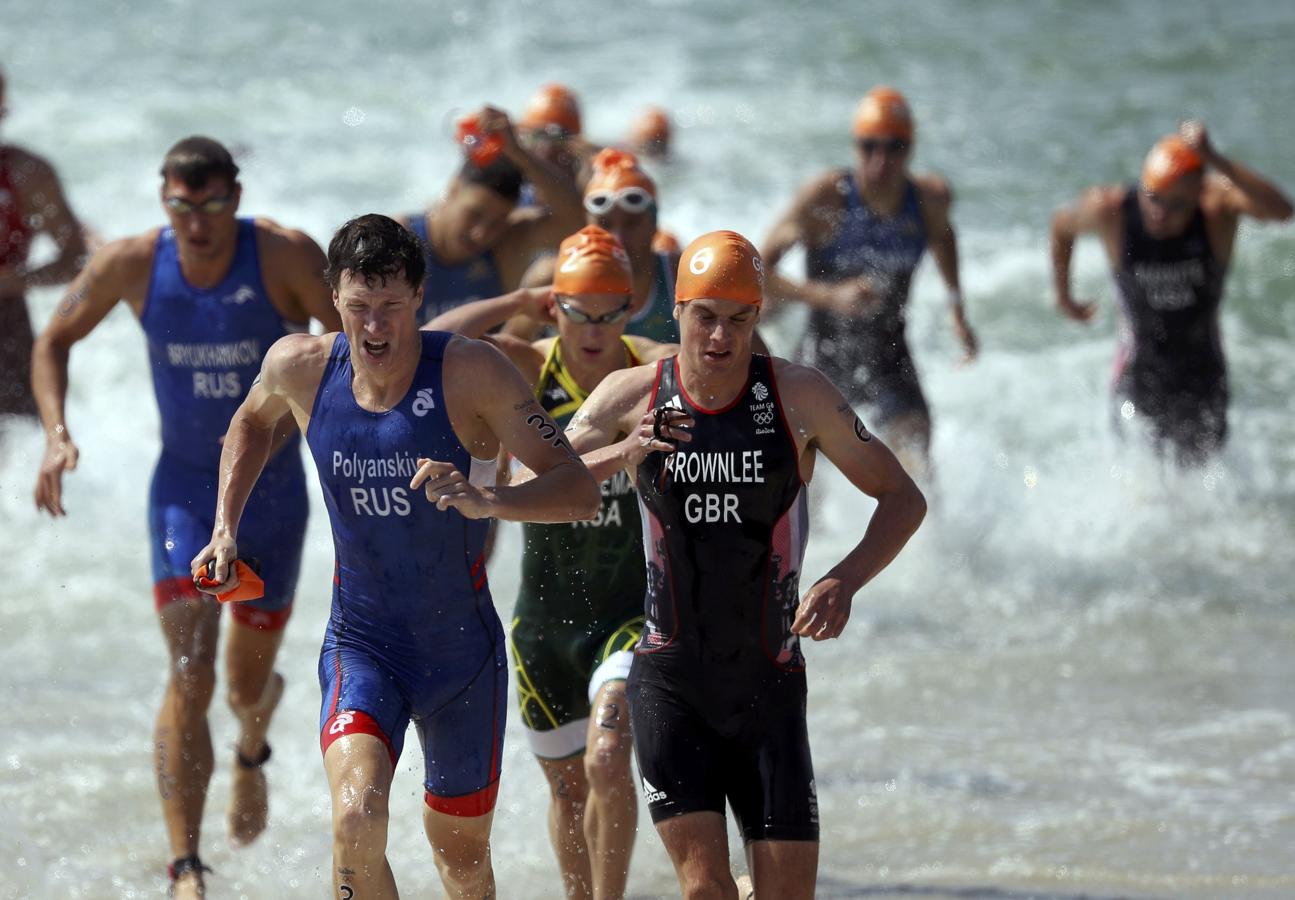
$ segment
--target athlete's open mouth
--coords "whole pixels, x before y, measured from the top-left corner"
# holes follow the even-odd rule
[[[599,347],[581,346],[581,350],[588,355],[595,356],[600,354],[603,352],[603,348]]]
[[[363,346],[366,352],[372,356],[381,356],[389,349],[389,342],[376,342],[365,340]]]
[[[727,359],[732,353],[732,351],[704,351],[703,355],[707,360],[716,361],[721,361]]]

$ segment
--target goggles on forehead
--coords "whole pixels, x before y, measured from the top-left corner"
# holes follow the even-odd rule
[[[571,306],[568,301],[555,297],[555,303],[567,318],[575,324],[610,324],[619,321],[628,311],[632,303],[632,296],[620,307],[602,315],[595,316]]]
[[[225,210],[233,202],[233,195],[229,194],[222,197],[213,197],[199,203],[195,203],[184,198],[173,196],[165,198],[163,202],[167,209],[180,215],[189,215],[196,212],[206,215],[215,215]]]
[[[600,190],[587,193],[583,200],[585,209],[593,215],[602,215],[610,212],[613,207],[618,207],[630,213],[639,214],[651,209],[655,204],[653,196],[644,188],[633,186],[616,191]]]

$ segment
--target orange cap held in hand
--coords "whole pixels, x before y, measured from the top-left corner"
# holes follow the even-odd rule
[[[1160,140],[1151,150],[1145,160],[1141,174],[1141,183],[1144,189],[1155,192],[1162,192],[1169,189],[1180,180],[1191,173],[1203,171],[1203,160],[1199,154],[1177,135],[1170,135]]]
[[[592,193],[607,191],[619,191],[629,187],[638,187],[644,189],[655,199],[657,195],[655,182],[640,166],[637,156],[631,152],[613,148],[605,148],[595,155],[591,162],[593,172],[585,190],[586,198]]]
[[[746,238],[732,231],[714,231],[701,236],[688,245],[681,256],[676,284],[676,302],[685,302],[701,298],[716,299],[759,306],[762,302],[764,277],[762,260],[757,250]]]
[[[550,127],[557,127],[569,136],[579,135],[582,130],[581,114],[578,102],[574,94],[564,85],[553,83],[544,86],[532,97],[519,124],[525,128],[541,130]]]
[[[231,590],[215,595],[220,602],[237,602],[260,599],[264,596],[264,583],[253,567],[239,558],[232,563],[233,572],[238,576],[239,585]],[[201,588],[213,586],[217,583],[214,579],[215,560],[211,560],[207,565],[205,572],[194,576],[194,584]]]
[[[456,124],[456,139],[463,147],[465,153],[472,163],[480,167],[486,167],[499,156],[503,148],[503,137],[498,134],[485,134],[481,131],[477,115],[468,115],[459,119]]]
[[[854,137],[888,137],[911,141],[915,132],[910,109],[903,95],[893,88],[880,85],[867,92],[856,109],[853,124]]]
[[[609,293],[630,294],[632,290],[631,265],[627,254],[619,240],[613,235],[600,227],[591,225],[568,237],[560,244],[552,289],[555,294],[568,295],[595,293]]]

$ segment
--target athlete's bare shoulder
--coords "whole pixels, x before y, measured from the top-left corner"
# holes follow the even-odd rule
[[[632,430],[633,423],[645,411],[658,374],[657,362],[611,372],[602,380],[571,419],[566,430],[577,447],[592,435],[600,435],[603,443],[615,440]]]
[[[470,338],[457,334],[452,336],[444,351],[444,380],[451,385],[472,386],[468,392],[477,397],[488,397],[491,391],[505,380],[516,375],[516,368],[500,348],[485,340]]]
[[[663,343],[645,337],[634,335],[625,336],[633,348],[634,352],[643,363],[654,363],[658,360],[677,355],[680,347],[677,343]]]
[[[635,397],[641,399],[647,396],[656,382],[658,373],[658,363],[655,361],[615,371],[607,375],[599,385],[599,390],[610,396]]]
[[[94,285],[111,285],[123,298],[142,301],[148,285],[160,227],[142,233],[110,241],[95,251],[86,265],[85,276]]]
[[[812,366],[794,362],[781,357],[770,356],[780,398],[786,403],[794,399],[807,399],[822,391],[825,387],[832,387],[831,383],[821,371]]]
[[[913,174],[910,178],[918,191],[920,201],[924,204],[947,207],[952,204],[954,195],[951,185],[943,176],[931,173]]]
[[[1079,202],[1081,206],[1087,208],[1094,215],[1101,218],[1108,218],[1119,215],[1128,191],[1127,187],[1123,185],[1099,185],[1088,188],[1081,194]]]
[[[774,357],[772,360],[780,404],[789,426],[800,445],[804,446],[814,441],[834,416],[845,414],[853,415],[851,407],[838,388],[817,368]]]
[[[308,395],[313,397],[332,352],[337,333],[318,335],[295,333],[279,338],[267,352],[262,364],[261,383],[267,390],[290,398],[304,406],[303,397]]]
[[[266,261],[277,267],[290,266],[308,266],[313,272],[324,259],[322,251],[314,239],[303,231],[281,225],[273,220],[257,216],[254,221],[258,237],[258,248]]]
[[[1119,185],[1098,185],[1085,189],[1074,203],[1059,209],[1054,220],[1059,226],[1073,234],[1096,231],[1111,236],[1122,221],[1122,207],[1129,188]]]
[[[848,170],[841,168],[836,168],[820,173],[802,185],[797,197],[797,202],[802,208],[809,209],[820,207],[838,209],[842,207],[847,189]]]
[[[802,241],[811,246],[820,245],[829,240],[839,227],[846,205],[849,172],[845,169],[833,169],[816,176],[803,186],[794,201],[791,215]]]
[[[2,148],[9,173],[16,187],[22,190],[42,184],[56,178],[54,167],[44,158],[24,148],[14,145],[4,145]]]

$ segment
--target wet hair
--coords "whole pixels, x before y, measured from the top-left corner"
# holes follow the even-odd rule
[[[335,292],[345,271],[362,278],[367,286],[386,285],[389,279],[399,277],[414,288],[421,288],[425,273],[425,262],[423,245],[412,231],[387,216],[379,214],[366,214],[349,220],[337,230],[328,247],[325,280]]]
[[[203,136],[190,136],[178,142],[166,154],[160,172],[164,179],[178,179],[191,189],[199,190],[213,179],[224,179],[231,188],[235,185],[239,169],[227,148],[214,139]]]
[[[465,161],[458,175],[459,180],[465,183],[478,185],[489,189],[510,202],[515,203],[519,200],[524,177],[521,171],[510,161],[501,156],[484,166],[478,166],[469,160]]]

